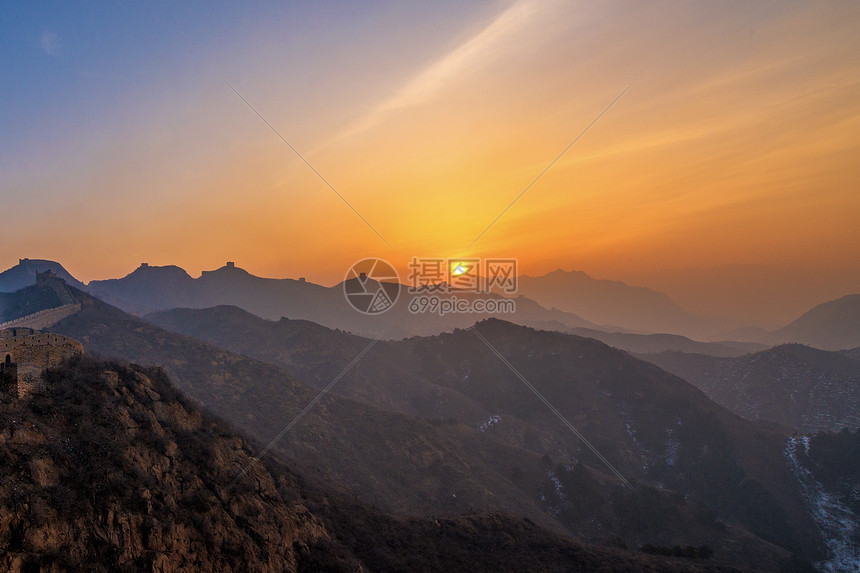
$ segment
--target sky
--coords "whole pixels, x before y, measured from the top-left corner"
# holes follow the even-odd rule
[[[230,261],[262,277],[304,277],[326,285],[341,281],[351,264],[366,257],[384,257],[403,272],[411,258],[516,257],[520,272],[535,275],[565,267],[608,278],[665,270],[749,263],[825,272],[858,268],[860,245],[860,3],[775,1],[586,2],[546,0],[469,2],[46,3],[0,1],[0,268],[8,268],[24,257],[57,260],[82,281],[125,276],[141,263],[180,265],[194,276]]]

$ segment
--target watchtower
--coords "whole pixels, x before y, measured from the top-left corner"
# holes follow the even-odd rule
[[[4,400],[22,398],[31,393],[46,390],[42,374],[45,369],[56,366],[68,358],[83,354],[83,346],[76,340],[54,333],[36,331],[28,328],[13,328],[0,331],[0,396]]]

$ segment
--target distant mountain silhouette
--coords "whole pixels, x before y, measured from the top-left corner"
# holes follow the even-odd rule
[[[855,360],[860,361],[860,347],[849,350],[843,351],[841,353],[850,358]]]
[[[601,325],[621,327],[638,331],[680,334],[707,340],[724,326],[688,313],[662,293],[643,287],[633,287],[619,281],[595,279],[581,271],[564,271],[559,269],[542,276],[534,277],[526,275],[519,277],[519,292],[543,305],[576,314],[591,322]]]
[[[726,357],[739,356],[767,348],[765,344],[750,342],[724,341],[720,342],[699,342],[679,335],[663,334],[651,334],[647,335],[615,332],[606,332],[598,330],[582,328],[569,329],[569,333],[596,339],[616,348],[622,349],[635,354],[654,354],[667,351],[674,351],[690,353],[698,353],[713,356]]]
[[[691,382],[719,403],[747,419],[772,421],[795,429],[802,432],[833,431],[847,427],[854,428],[860,427],[860,363],[840,353],[824,351],[797,344],[788,344],[741,357],[726,358],[670,352],[644,357],[658,366]]]
[[[61,278],[69,285],[82,290],[86,290],[86,286],[75,278],[59,263],[53,261],[36,259],[20,259],[18,264],[0,273],[0,292],[10,293],[35,284],[36,273],[42,273],[49,270]]]
[[[729,340],[757,344],[766,344],[766,341],[770,335],[770,332],[762,328],[753,326],[743,327],[735,328],[725,333],[725,338]]]
[[[204,271],[200,278],[194,279],[177,266],[163,267],[142,266],[124,278],[91,282],[87,288],[90,293],[128,312],[140,314],[180,307],[203,308],[220,305],[235,305],[263,318],[276,320],[282,317],[308,320],[333,328],[337,328],[373,337],[389,326],[386,338],[397,338],[414,335],[426,335],[471,325],[479,315],[464,313],[439,314],[430,312],[414,314],[409,311],[411,297],[404,286],[395,306],[383,314],[373,315],[360,314],[345,299],[343,284],[326,287],[301,280],[259,278],[232,264],[228,264],[214,271]],[[556,310],[548,310],[528,298],[516,298],[516,313],[504,316],[518,323],[555,322],[563,329],[580,326],[591,327],[595,325],[573,314]],[[458,293],[459,297],[470,300],[485,296],[500,299],[498,295],[478,295],[471,293]]]
[[[860,347],[860,294],[853,294],[831,301],[816,306],[788,325],[772,333],[769,338],[773,343],[795,342],[827,350],[845,350]]]
[[[129,312],[141,313],[167,305],[187,306],[195,303],[194,280],[186,271],[176,266],[155,267],[144,264],[123,279],[92,280],[85,290],[113,305],[124,309]]]
[[[834,299],[852,293],[860,292],[860,269],[855,265],[853,271],[823,272],[792,270],[767,265],[747,264],[731,264],[716,267],[669,270],[657,270],[626,278],[627,282],[650,287],[665,293],[674,301],[690,312],[706,316],[714,316],[733,323],[735,327],[756,326],[771,331],[787,323],[821,301]],[[723,337],[736,338],[723,332]]]

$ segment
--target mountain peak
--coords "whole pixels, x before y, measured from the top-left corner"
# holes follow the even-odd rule
[[[535,278],[539,279],[543,278],[552,279],[550,278],[563,279],[567,277],[574,277],[582,279],[591,279],[593,278],[584,271],[573,269],[568,271],[560,267],[555,270],[533,277],[529,275],[521,275],[521,277],[530,278]]]
[[[78,288],[86,288],[83,284],[70,274],[60,263],[50,260],[22,258],[17,265],[5,271],[0,274],[0,292],[14,292],[20,289],[35,284],[37,273],[52,272],[71,286]]]
[[[597,279],[582,271],[558,269],[541,276],[533,277],[525,275],[520,276],[518,285],[519,293],[548,308],[554,308],[575,314],[595,324],[648,332],[665,332],[701,338],[714,327],[700,318],[689,314],[673,302],[666,294],[644,287],[631,286],[619,280]]]
[[[190,275],[182,268],[176,265],[156,266],[151,265],[143,261],[137,269],[130,274],[133,275],[160,273],[167,275],[183,275],[190,278]]]
[[[851,294],[821,304],[813,308],[788,325],[774,332],[771,338],[771,342],[797,342],[827,350],[839,350],[848,349],[860,346],[860,294]]]
[[[227,261],[224,266],[212,271],[202,271],[202,276],[222,275],[231,276],[253,276],[249,272],[244,269],[237,267],[233,261]]]
[[[503,330],[510,331],[515,329],[519,331],[524,329],[531,330],[535,330],[528,327],[524,326],[502,319],[495,317],[491,317],[477,322],[473,325],[473,329],[479,327],[483,331],[498,331]]]

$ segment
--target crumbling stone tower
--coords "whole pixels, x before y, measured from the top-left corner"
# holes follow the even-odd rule
[[[83,347],[81,343],[73,339],[57,334],[36,331],[32,329],[18,327],[0,331],[0,399],[6,401],[22,398],[31,393],[45,390],[42,374],[46,369],[58,365],[68,358],[83,354]]]

